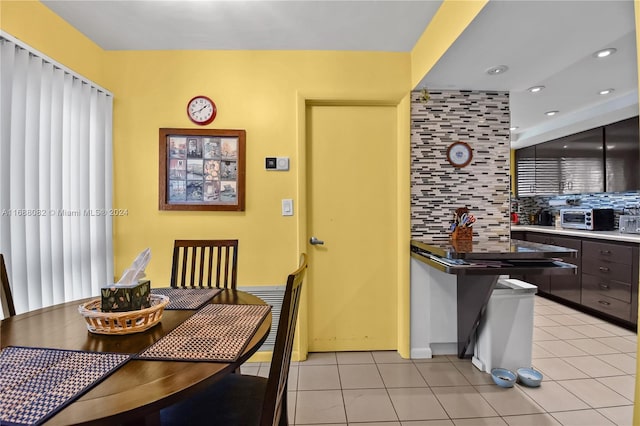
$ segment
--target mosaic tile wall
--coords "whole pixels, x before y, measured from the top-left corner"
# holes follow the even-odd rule
[[[508,92],[464,91],[430,91],[430,99],[426,104],[419,101],[420,92],[416,91],[412,93],[411,130],[411,218],[412,238],[431,238],[435,236],[447,236],[449,224],[456,208],[466,206],[478,221],[473,227],[474,239],[498,239],[505,240],[509,238],[509,205],[510,117]],[[460,169],[451,166],[446,159],[446,152],[449,145],[456,141],[465,141],[473,148],[473,160],[467,167]]]
[[[520,224],[525,225],[530,224],[528,214],[534,214],[543,209],[548,210],[554,214],[563,208],[580,207],[598,208],[614,208],[616,228],[617,228],[620,214],[640,214],[640,191],[627,191],[629,192],[573,194],[571,195],[547,196],[521,197],[514,198],[512,202],[517,203]],[[562,200],[566,202],[567,206],[550,206],[550,200],[558,201]]]

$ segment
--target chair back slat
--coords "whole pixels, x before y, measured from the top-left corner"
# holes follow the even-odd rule
[[[238,240],[176,240],[174,244],[173,261],[171,277],[171,287],[211,287],[235,289],[237,280],[237,268]]]
[[[0,292],[0,302],[2,309],[3,315],[6,317],[16,316],[16,313],[13,300],[8,276],[6,268],[3,254],[0,254],[0,279],[1,283]]]
[[[288,424],[285,420],[287,415],[286,405],[287,391],[287,384],[295,331],[302,284],[308,264],[307,255],[303,253],[297,270],[288,276],[273,353],[261,417],[261,426],[275,426],[281,423]]]

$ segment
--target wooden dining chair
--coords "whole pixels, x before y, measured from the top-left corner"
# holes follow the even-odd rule
[[[298,309],[303,280],[307,267],[307,256],[303,253],[297,270],[288,276],[268,378],[239,374],[229,374],[203,392],[162,410],[160,414],[161,424],[166,426],[179,425],[188,425],[263,426],[288,425],[287,412],[287,384]]]
[[[0,254],[0,279],[1,283],[0,292],[0,303],[2,308],[3,316],[8,317],[15,316],[16,314],[10,286],[7,272],[6,268],[3,254]]]
[[[236,289],[237,274],[238,240],[175,240],[170,287],[213,287],[229,289]]]

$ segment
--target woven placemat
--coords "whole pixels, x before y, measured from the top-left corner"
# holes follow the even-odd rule
[[[164,295],[169,297],[170,303],[164,308],[167,310],[195,310],[201,307],[222,291],[222,289],[216,288],[171,288],[152,288],[150,293]]]
[[[235,362],[272,307],[265,305],[240,305],[212,304],[206,306],[147,349],[137,355],[138,358],[164,360]]]
[[[129,354],[103,353],[40,348],[16,347],[11,346],[0,350],[0,424],[23,425],[36,425],[45,421],[118,368],[131,358]]]

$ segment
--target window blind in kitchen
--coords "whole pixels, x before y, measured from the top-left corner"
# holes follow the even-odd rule
[[[113,280],[112,219],[109,213],[112,206],[112,120],[113,98],[110,93],[7,34],[0,31],[0,251],[5,257],[17,313],[98,294],[100,285]]]

